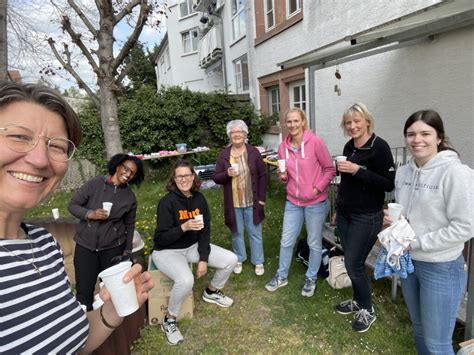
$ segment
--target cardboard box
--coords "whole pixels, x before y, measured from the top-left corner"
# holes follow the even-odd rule
[[[148,314],[149,324],[152,325],[161,324],[168,308],[169,298],[173,284],[173,281],[158,270],[154,264],[150,256],[148,270],[150,273],[155,286],[150,292],[148,302]],[[184,319],[188,319],[192,318],[193,314],[194,305],[192,291],[182,305],[179,315],[177,316],[177,320]]]

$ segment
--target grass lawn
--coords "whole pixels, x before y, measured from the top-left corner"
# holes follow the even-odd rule
[[[396,303],[390,300],[390,282],[386,280],[373,282],[374,305],[377,313],[377,320],[368,332],[361,334],[351,331],[351,316],[338,315],[333,308],[340,301],[351,297],[351,289],[333,290],[324,280],[319,280],[316,294],[311,298],[302,297],[300,293],[304,280],[305,266],[294,261],[290,271],[289,284],[273,293],[266,291],[264,286],[277,270],[284,201],[284,188],[276,181],[272,181],[267,199],[266,216],[263,227],[265,257],[265,275],[259,277],[255,275],[251,263],[245,262],[242,275],[232,275],[224,291],[236,301],[231,308],[225,309],[203,302],[200,296],[213,271],[195,283],[194,292],[195,306],[193,319],[180,321],[179,326],[186,340],[176,348],[168,345],[159,326],[147,326],[143,331],[143,337],[134,346],[134,354],[179,353],[202,353],[206,354],[223,353],[306,353],[325,354],[329,353],[346,354],[374,353],[401,354],[415,354],[408,315],[399,291]],[[148,176],[144,184],[135,191],[138,200],[137,227],[150,248],[155,221],[156,204],[163,194],[167,173],[157,173],[153,176]],[[203,190],[208,200],[212,216],[212,243],[231,249],[230,233],[223,223],[223,190],[219,189]],[[30,213],[29,217],[50,215],[51,208],[59,206],[61,216],[68,216],[67,205],[72,193],[57,193],[49,201]]]

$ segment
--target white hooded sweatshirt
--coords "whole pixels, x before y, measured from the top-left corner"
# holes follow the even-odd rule
[[[432,262],[445,262],[454,260],[461,254],[465,242],[473,237],[474,207],[473,203],[474,171],[466,165],[462,164],[456,152],[449,150],[440,152],[419,169],[412,158],[408,163],[397,170],[395,181],[395,197],[397,202],[403,205],[403,214],[408,220],[416,234],[416,241],[411,243],[413,260]]]

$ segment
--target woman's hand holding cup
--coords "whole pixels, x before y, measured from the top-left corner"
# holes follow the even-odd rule
[[[204,226],[203,225],[203,221],[202,221],[198,219],[189,219],[189,220],[182,224],[181,227],[183,231],[183,232],[190,231],[197,231],[201,230]]]

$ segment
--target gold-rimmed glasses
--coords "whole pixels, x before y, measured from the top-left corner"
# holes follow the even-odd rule
[[[76,149],[76,148],[73,142],[67,139],[63,138],[40,136],[36,134],[31,129],[17,125],[9,125],[5,127],[0,127],[0,137],[4,138],[7,147],[13,151],[20,153],[26,153],[34,149],[38,143],[39,139],[42,138],[46,140],[48,154],[51,159],[60,162],[66,162],[72,158]]]

